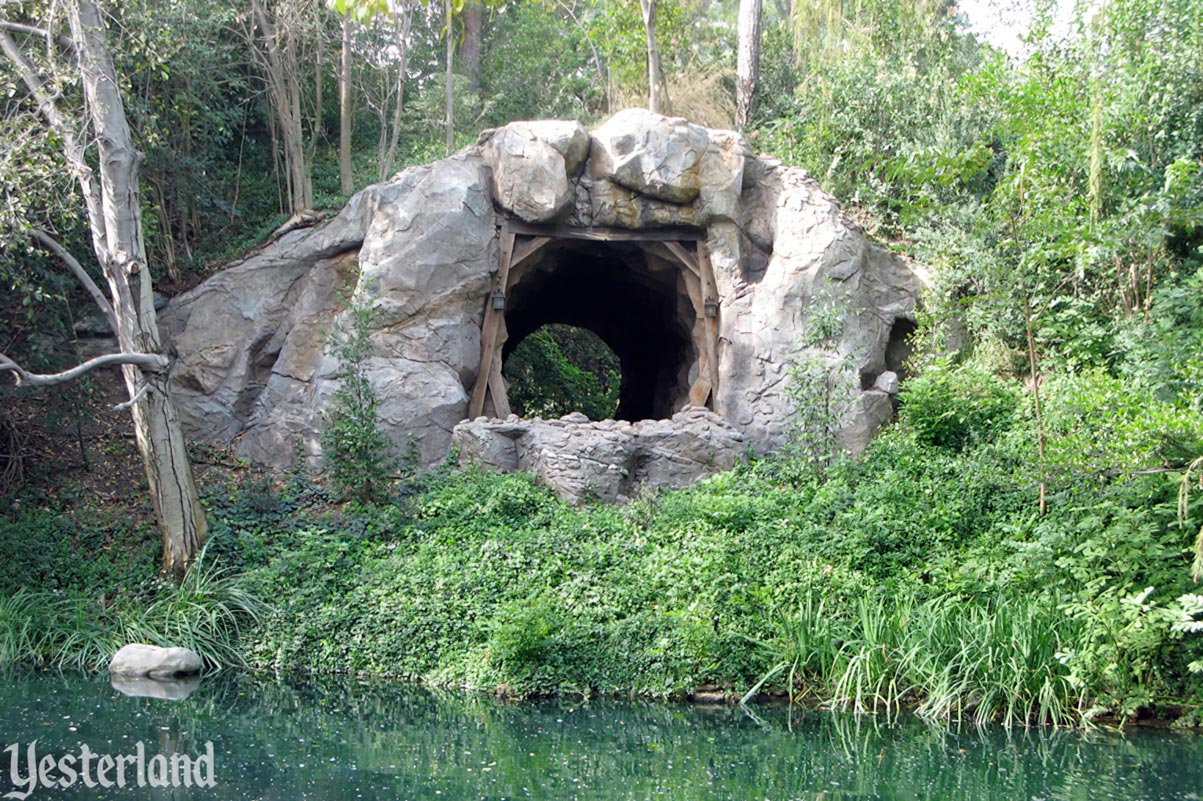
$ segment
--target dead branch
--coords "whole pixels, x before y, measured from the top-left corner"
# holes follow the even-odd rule
[[[0,352],[0,372],[10,372],[15,373],[18,385],[41,386],[52,386],[73,380],[93,370],[104,367],[118,365],[134,365],[147,372],[163,372],[170,365],[167,357],[160,354],[138,353],[127,353],[107,354],[94,358],[63,372],[51,374],[40,374],[30,373],[4,354]]]
[[[46,30],[33,26],[6,20],[0,20],[0,28],[4,28],[15,32],[28,34],[44,38],[48,41],[53,41],[60,47],[68,51],[73,51],[74,46],[70,39],[64,36],[54,34]]]
[[[84,269],[80,262],[55,239],[47,232],[40,229],[34,228],[29,230],[33,237],[42,244],[61,260],[88,292],[108,321],[113,333],[117,335],[117,327],[116,318],[112,306],[96,284]]]

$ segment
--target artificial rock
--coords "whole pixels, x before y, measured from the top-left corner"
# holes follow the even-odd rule
[[[185,429],[260,464],[286,468],[300,455],[312,469],[320,467],[322,418],[340,379],[330,335],[347,324],[347,302],[375,308],[372,351],[363,368],[379,394],[381,422],[399,450],[415,446],[424,465],[444,459],[454,441],[468,455],[500,469],[535,470],[569,498],[626,496],[640,486],[680,486],[751,453],[766,453],[785,443],[792,425],[800,376],[825,382],[849,449],[859,451],[892,412],[922,281],[914,267],[867,239],[807,173],[755,155],[741,136],[637,109],[617,114],[591,133],[574,121],[517,122],[482,134],[476,145],[450,158],[403,172],[354,196],[338,215],[319,226],[291,231],[171,302],[160,318],[174,356],[171,383]],[[624,388],[617,422],[505,421],[504,380],[488,382],[484,412],[501,420],[465,422],[483,360],[501,361],[521,338],[547,323],[577,324],[597,332],[620,358]],[[485,313],[503,259],[510,259],[505,311],[494,319]],[[606,465],[592,473],[576,464]]]

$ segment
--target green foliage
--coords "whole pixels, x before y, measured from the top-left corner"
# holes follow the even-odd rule
[[[367,372],[366,360],[371,355],[374,308],[365,304],[354,304],[347,311],[348,322],[331,332],[332,351],[340,361],[340,387],[333,393],[331,405],[323,414],[322,440],[325,469],[333,485],[341,495],[371,502],[381,498],[394,471],[393,445],[381,428],[378,414],[379,398]]]
[[[594,119],[605,110],[607,88],[598,75],[599,65],[593,62],[593,39],[598,38],[567,5],[556,2],[520,2],[506,5],[494,18],[494,28],[482,61],[482,94],[493,98],[487,117],[489,124],[500,125],[515,119]]]
[[[906,382],[901,393],[901,420],[915,435],[919,442],[932,446],[957,450],[992,442],[1014,423],[1019,403],[1018,395],[1013,387],[990,373],[970,366],[953,368],[936,363]]]
[[[1181,271],[1170,274],[1153,293],[1148,314],[1132,318],[1120,330],[1116,341],[1126,357],[1119,368],[1122,375],[1144,386],[1165,403],[1180,400],[1197,413],[1203,413],[1203,252],[1197,252],[1183,263]]]
[[[0,576],[0,595],[12,594],[23,588],[42,591],[80,591],[94,595],[105,594],[110,600],[136,591],[137,587],[153,578],[155,561],[161,547],[156,531],[142,528],[129,533],[129,522],[106,515],[87,511],[71,514],[60,514],[23,503],[14,505],[7,514],[0,516],[0,561],[7,566]],[[122,548],[108,548],[105,543],[121,538]]]
[[[911,703],[932,717],[1054,724],[1080,722],[1097,707],[1125,715],[1188,691],[1187,668],[1199,649],[1175,633],[1162,612],[1135,611],[1128,599],[1150,585],[1168,599],[1187,591],[1190,538],[1177,523],[1177,475],[1109,476],[1067,463],[1049,498],[1049,514],[1040,516],[1026,484],[1038,465],[1032,433],[1012,407],[1013,427],[963,450],[934,444],[902,428],[879,437],[858,461],[833,463],[825,479],[771,461],[713,478],[689,490],[640,499],[625,507],[568,508],[530,477],[469,471],[428,478],[421,493],[399,504],[330,516],[303,509],[292,533],[276,533],[252,572],[259,593],[282,599],[280,611],[255,634],[254,660],[270,668],[381,673],[524,695],[552,692],[628,691],[665,696],[707,683],[734,690],[783,690],[796,700],[823,701],[854,709],[890,711]],[[1049,384],[1050,405],[1057,404],[1066,384]],[[1187,525],[1203,524],[1203,510],[1195,509]]]
[[[792,408],[787,441],[779,451],[788,463],[805,466],[819,476],[823,476],[832,463],[843,455],[839,434],[844,416],[855,392],[854,364],[852,358],[832,358],[822,351],[834,350],[843,333],[846,311],[840,302],[824,294],[807,309],[806,328],[802,343],[804,349],[790,360],[785,392]]]
[[[1183,466],[1203,450],[1198,413],[1182,401],[1162,401],[1149,387],[1094,369],[1075,376],[1057,375],[1048,380],[1045,391],[1047,400],[1044,406],[1045,426],[1048,437],[1047,461],[1055,470],[1099,474]]]
[[[1073,624],[1048,603],[1037,599],[943,597],[917,603],[906,596],[864,595],[848,609],[835,610],[807,595],[796,614],[780,616],[774,639],[761,645],[776,662],[744,698],[745,703],[767,682],[783,679],[792,701],[810,697],[830,701],[835,707],[863,712],[895,713],[914,700],[921,716],[949,720],[1001,721],[1007,725],[1064,725],[1073,722],[1081,711],[1077,688],[1062,660],[1061,648],[1074,634]]]
[[[209,666],[243,666],[239,642],[245,628],[258,622],[268,606],[245,587],[242,577],[217,568],[202,554],[179,585],[156,578],[117,598],[91,594],[78,586],[61,592],[22,587],[13,592],[0,592],[0,664],[25,663],[60,668],[102,670],[121,646],[133,642],[194,649]]]
[[[571,412],[581,412],[593,420],[610,419],[615,416],[618,404],[620,365],[616,356],[597,335],[588,330],[565,325],[547,325],[527,336],[506,359],[503,372],[509,384],[509,398],[517,413],[526,416],[560,417]]]
[[[616,692],[669,696],[711,684],[732,693],[783,692],[795,700],[889,714],[906,704],[933,718],[1056,724],[1084,723],[1102,710],[1126,717],[1197,692],[1190,665],[1203,663],[1203,642],[1189,635],[1194,619],[1187,597],[1192,537],[1203,523],[1203,504],[1188,505],[1179,520],[1180,474],[1096,470],[1096,458],[1056,462],[1046,514],[1039,515],[1030,483],[1041,468],[1025,406],[1017,400],[1008,429],[968,438],[965,449],[944,446],[903,425],[878,437],[856,461],[835,461],[824,476],[775,459],[712,477],[690,489],[640,498],[623,507],[565,505],[532,476],[443,469],[418,476],[388,504],[336,504],[300,473],[277,482],[253,475],[212,489],[207,500],[214,537],[201,568],[181,587],[118,578],[127,570],[92,531],[59,529],[53,517],[29,516],[11,529],[15,537],[79,537],[111,567],[85,591],[50,592],[38,585],[0,590],[0,648],[5,659],[98,666],[123,638],[192,643],[212,661],[283,670],[391,675],[513,694]],[[1089,374],[1045,383],[1052,432],[1072,430],[1066,410],[1115,388]],[[1158,408],[1133,402],[1120,430],[1160,426]],[[218,575],[206,567],[215,556],[243,575]],[[87,571],[52,548],[64,570]],[[28,561],[39,584],[56,579]]]

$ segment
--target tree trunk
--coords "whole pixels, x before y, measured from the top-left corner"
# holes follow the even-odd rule
[[[453,61],[454,51],[453,18],[454,5],[452,0],[445,0],[446,6],[446,78],[445,101],[446,141],[446,155],[450,157],[454,148],[454,82]]]
[[[157,354],[161,348],[150,277],[144,250],[138,176],[141,155],[133,146],[100,12],[93,0],[76,0],[68,4],[67,14],[93,131],[98,147],[97,162],[100,178],[100,217],[88,214],[94,242],[104,243],[96,253],[110,288],[120,350],[129,353]],[[142,392],[142,400],[132,404],[136,441],[144,463],[154,508],[163,535],[164,567],[179,577],[195,558],[208,532],[177,414],[168,391],[166,373],[145,371],[127,364],[122,369],[131,401]]]
[[[408,39],[410,34],[413,8],[409,1],[405,0],[400,10],[394,12],[394,23],[397,34],[398,62],[398,71],[392,128],[386,152],[382,149],[378,163],[378,177],[382,182],[388,178],[395,162],[403,116],[404,104],[404,92],[407,79],[408,51]]]
[[[351,158],[352,117],[351,98],[351,47],[352,43],[351,28],[352,23],[349,15],[344,15],[342,22],[342,45],[339,84],[339,109],[340,119],[339,152],[340,188],[343,195],[349,195],[354,187]]]
[[[310,130],[309,145],[306,158],[307,168],[314,163],[319,138],[325,136],[324,119],[323,77],[325,72],[324,55],[325,37],[319,34],[316,38],[316,51],[313,68],[314,78],[314,104]],[[292,52],[295,40],[291,28],[289,34],[289,47]],[[296,83],[299,90],[301,88],[299,79]]]
[[[647,63],[649,90],[649,109],[654,112],[665,114],[671,113],[666,84],[656,42],[656,0],[640,0],[640,4],[646,37]]]
[[[762,0],[740,0],[738,15],[737,88],[737,127],[742,130],[748,125],[754,105],[759,75]]]
[[[252,15],[262,34],[263,51],[262,58],[270,104],[277,118],[284,150],[285,172],[289,199],[288,210],[291,215],[310,209],[313,205],[312,180],[308,169],[304,140],[300,80],[291,26],[287,26],[288,45],[282,49],[278,30],[258,0],[252,0]]]
[[[483,32],[482,27],[482,8],[480,0],[466,0],[463,10],[464,36],[460,49],[460,53],[463,71],[466,76],[473,91],[479,91],[481,87],[482,45]]]

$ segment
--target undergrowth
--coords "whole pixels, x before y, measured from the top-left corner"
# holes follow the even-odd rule
[[[602,692],[681,697],[703,686],[750,698],[764,692],[864,713],[891,714],[906,706],[933,718],[1063,725],[1200,705],[1201,639],[1189,569],[1203,504],[1178,505],[1183,471],[1139,426],[1156,425],[1198,434],[1197,419],[1092,375],[1048,384],[1046,426],[1073,434],[1092,381],[1107,390],[1112,434],[1080,450],[1051,447],[1040,460],[1027,397],[1014,395],[989,415],[957,414],[958,404],[976,405],[978,393],[947,391],[963,377],[951,367],[919,385],[925,396],[856,460],[834,460],[822,473],[773,458],[710,477],[687,490],[644,495],[623,506],[569,506],[531,476],[444,467],[390,484],[382,502],[335,504],[323,486],[302,475],[235,478],[211,490],[208,502],[212,538],[205,557],[178,588],[126,563],[119,548],[98,548],[94,567],[53,541],[97,542],[51,511],[26,511],[6,517],[0,536],[5,552],[20,555],[30,535],[50,536],[41,546],[55,563],[30,567],[28,584],[10,573],[0,591],[0,660],[97,668],[126,640],[190,646],[211,662],[282,671],[381,675],[520,696]],[[1038,483],[1046,484],[1047,513],[1040,513]],[[941,420],[915,424],[926,407]]]

